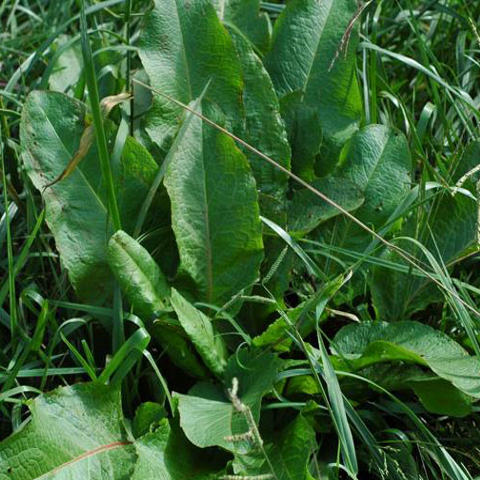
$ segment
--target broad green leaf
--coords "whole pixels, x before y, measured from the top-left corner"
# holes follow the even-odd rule
[[[165,307],[165,300],[170,296],[170,288],[160,268],[144,247],[126,233],[122,231],[118,231],[110,238],[108,246],[108,260],[111,268],[124,293],[135,310],[146,320],[150,320],[161,310]]]
[[[183,297],[174,289],[172,289],[171,300],[172,305],[176,312],[181,325],[194,345],[200,355],[210,370],[218,376],[222,375],[225,369],[226,363],[226,347],[223,339],[215,329],[211,320]]]
[[[361,98],[355,71],[355,51],[358,39],[358,29],[354,26],[345,52],[339,52],[342,48],[342,39],[357,8],[355,0],[293,0],[288,3],[284,11],[275,23],[271,48],[265,59],[265,63],[271,76],[279,97],[298,92],[297,103],[297,110],[313,109],[317,112],[323,135],[323,142],[320,161],[322,170],[327,171],[336,161],[340,148],[358,127],[362,114]],[[300,128],[305,124],[301,123]]]
[[[455,417],[464,417],[470,415],[472,411],[472,402],[471,398],[458,389],[448,381],[438,378],[429,380],[411,382],[410,386],[419,398],[421,402],[427,410],[433,413],[443,415],[447,415]]]
[[[231,138],[213,129],[196,117],[192,121],[167,169],[165,183],[172,205],[172,226],[176,237],[181,263],[181,270],[193,280],[195,296],[202,301],[220,306],[230,300],[232,296],[253,283],[257,277],[263,256],[262,228],[260,221],[255,182],[245,157],[237,148]]]
[[[76,480],[81,478],[98,479],[125,480],[129,479],[133,471],[136,458],[135,449],[124,430],[120,399],[120,393],[117,389],[100,385],[86,384],[59,389],[39,397],[30,404],[32,419],[25,427],[19,430],[0,444],[0,480]]]
[[[289,219],[289,230],[291,234],[297,234],[304,235],[315,229],[322,223],[342,213],[335,207],[327,203],[306,188],[295,191],[293,198],[289,205],[288,215]],[[359,187],[353,182],[347,179],[329,176],[312,182],[312,186],[314,187],[348,211],[356,210],[363,204],[365,199]]]
[[[426,410],[435,414],[462,417],[469,415],[472,411],[472,403],[474,399],[461,391],[448,381],[440,378],[433,372],[414,364],[408,364],[404,361],[398,360],[386,363],[377,363],[356,372],[361,376],[391,392],[411,390],[415,393]],[[377,391],[366,382],[346,377],[342,382],[342,389],[349,398],[360,400],[365,400],[371,395],[378,395]],[[303,392],[312,395],[319,394],[313,387],[309,393],[307,390],[308,384],[304,385],[296,382],[294,385],[289,385],[289,391]]]
[[[134,441],[126,435],[119,388],[97,384],[80,384],[74,386],[62,388],[40,396],[30,403],[31,421],[0,444],[0,480],[77,480],[81,479],[98,480],[198,480],[210,478],[214,472],[209,456],[190,445],[176,425],[170,426],[168,421],[156,416],[149,432]]]
[[[193,447],[188,442],[178,427],[169,425],[168,421],[164,419],[156,430],[146,434],[135,442],[138,459],[131,480],[209,480],[215,477],[209,457],[209,455]]]
[[[260,12],[260,0],[214,0],[217,12],[220,19],[227,24],[231,24],[235,26],[248,41],[252,43],[261,53],[268,49],[270,42],[270,33],[271,27],[269,18],[267,12]]]
[[[243,414],[236,411],[227,395],[224,387],[211,383],[201,382],[194,386],[190,391],[188,395],[176,394],[180,416],[180,424],[188,439],[195,445],[202,448],[212,446],[220,446],[231,451],[238,451],[239,445],[235,445],[228,437],[246,433],[249,429]],[[225,373],[225,387],[231,388],[233,377],[239,378],[239,399],[251,409],[255,422],[259,421],[262,396],[271,389],[278,369],[278,361],[272,354],[264,354],[256,357],[245,351],[240,353],[239,357],[232,356],[229,361]]]
[[[407,140],[402,132],[382,125],[370,125],[355,133],[353,137],[342,150],[338,175],[353,182],[365,194],[365,201],[361,208],[354,215],[365,223],[379,227],[387,220],[411,187],[411,158]]]
[[[300,413],[296,418],[277,432],[270,432],[265,435],[265,450],[273,467],[277,480],[309,480],[308,461],[316,446],[314,429]],[[253,476],[272,474],[271,468],[266,461],[265,457],[259,449],[252,448],[247,454],[236,455],[233,465],[235,473],[241,476]]]
[[[230,29],[230,33],[241,64],[244,81],[243,100],[245,108],[245,115],[246,141],[284,167],[290,170],[290,162],[291,152],[284,123],[280,114],[280,106],[271,80],[261,61],[254,52],[248,42],[234,29]],[[247,155],[255,177],[259,192],[278,196],[282,198],[288,183],[288,176],[254,153],[248,151]]]
[[[316,446],[314,429],[300,413],[294,420],[282,428],[278,433],[274,432],[271,439],[271,443],[267,443],[266,447],[266,451],[274,467],[277,476],[279,480],[305,480],[309,478],[308,463],[310,457]],[[260,471],[266,471],[264,462],[263,467]],[[249,474],[254,474],[254,472],[248,470]]]
[[[79,297],[97,304],[111,294],[111,273],[107,263],[107,242],[112,231],[109,225],[105,190],[102,180],[96,145],[87,154],[77,169],[65,181],[57,183],[43,193],[47,223],[54,236],[60,258]],[[20,132],[23,166],[36,188],[42,192],[46,185],[61,174],[77,150],[85,125],[86,105],[59,93],[38,91],[29,94],[23,109]],[[126,231],[132,231],[135,220],[134,216],[145,196],[158,168],[151,157],[142,157],[143,164],[139,166],[137,154],[123,156],[116,187],[119,197],[123,226]],[[113,141],[113,125],[106,123],[107,131]],[[135,152],[143,148],[130,138],[127,143],[136,144]],[[130,198],[128,204],[123,203],[123,198]],[[130,196],[135,189],[135,197]]]
[[[212,80],[207,93],[206,98],[217,104],[225,115],[228,129],[239,130],[243,116],[242,99],[242,81],[241,68],[230,37],[220,21],[210,0],[185,1],[181,0],[155,0],[153,9],[146,14],[144,23],[139,40],[139,54],[145,69],[149,76],[152,87],[184,103],[188,104],[200,96],[207,83]],[[152,107],[146,118],[146,129],[153,140],[166,152],[179,127],[183,112],[181,108],[163,97],[155,95]]]
[[[228,450],[235,450],[232,442],[228,440],[229,436],[245,433],[248,429],[241,415],[236,412],[221,387],[208,383],[202,382],[193,387],[187,395],[179,394],[174,394],[174,398],[178,399],[180,418],[180,424],[188,439],[195,445],[202,448],[213,446],[220,446]]]
[[[170,288],[160,268],[145,248],[123,231],[118,231],[110,238],[108,249],[108,258],[110,266],[126,297],[133,308],[145,321],[150,322],[150,332],[157,342],[162,346],[173,363],[184,370],[188,375],[201,379],[207,377],[207,371],[200,363],[181,329],[180,324],[174,325],[170,318],[164,315],[156,318],[165,307],[167,300],[170,296]]]
[[[106,202],[97,193],[98,180],[93,188],[91,180],[84,172],[84,168],[97,162],[93,148],[86,157],[81,168],[74,172],[68,182],[57,184],[44,192],[47,222],[54,235],[63,265],[67,268],[72,283],[80,297],[101,296],[111,276],[106,262],[107,220]],[[41,190],[52,180],[58,177],[76,151],[84,126],[85,106],[61,94],[41,92],[33,92],[27,99],[23,111],[21,133],[21,141],[24,149],[23,162],[26,170],[36,188]]]
[[[357,369],[380,363],[392,361],[402,361],[423,366],[427,366],[441,378],[450,382],[462,392],[476,398],[480,398],[480,363],[478,359],[469,355],[467,351],[456,342],[446,335],[424,324],[408,321],[403,321],[394,323],[378,322],[367,322],[349,325],[340,330],[332,342],[334,353],[342,358],[342,367]]]

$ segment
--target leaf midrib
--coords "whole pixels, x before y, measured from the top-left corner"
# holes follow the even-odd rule
[[[176,18],[178,22],[178,27],[182,42],[182,52],[184,60],[187,85],[188,85],[189,101],[193,100],[192,86],[191,82],[191,78],[186,48],[185,37],[183,30],[179,11],[178,0],[175,0],[176,8]]]
[[[325,28],[328,22],[332,8],[333,8],[334,0],[331,0],[330,3],[327,14],[325,17],[325,21],[318,37],[314,53],[312,57],[312,60],[310,64],[302,90],[305,95],[310,79],[314,64],[318,54],[318,51],[322,42],[323,36],[325,32]]]
[[[205,165],[205,158],[204,154],[205,150],[203,146],[204,139],[203,136],[203,122],[201,128],[202,137],[201,141],[202,147],[202,157],[201,161],[203,194],[205,207],[204,208],[205,234],[205,248],[207,263],[206,267],[207,269],[207,297],[210,303],[212,301],[213,293],[213,285],[212,244],[211,238],[209,208],[208,195]]]
[[[382,144],[381,150],[376,160],[373,164],[373,168],[369,171],[371,172],[366,175],[367,182],[366,180],[365,190],[367,189],[375,175],[380,166],[385,163],[385,154],[387,150],[387,147],[392,139],[389,133],[386,141]]]
[[[103,452],[132,445],[132,442],[124,441],[126,442],[116,442],[100,446],[94,449],[84,453],[73,459],[57,467],[52,470],[41,475],[41,476],[32,480],[42,480],[54,475],[68,467],[77,463],[83,460],[90,458]]]

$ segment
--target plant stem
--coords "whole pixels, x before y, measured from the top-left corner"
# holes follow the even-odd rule
[[[132,137],[134,133],[134,107],[133,90],[133,86],[131,83],[131,51],[127,49],[126,56],[126,84],[127,88],[132,92],[132,97],[129,103],[129,109],[130,107],[129,115],[130,113],[129,132]],[[125,9],[124,14],[126,29],[126,42],[129,47],[131,43],[131,14],[132,0],[127,0],[125,4]]]
[[[15,277],[14,261],[10,220],[7,187],[6,175],[4,161],[3,150],[4,146],[2,141],[0,139],[0,169],[2,173],[3,192],[5,213],[6,227],[7,244],[8,278],[10,306],[10,321],[11,337],[13,341],[16,341],[18,336],[18,326],[16,306]],[[0,128],[0,136],[1,134],[1,126]]]
[[[107,189],[108,204],[113,223],[114,229],[116,231],[121,229],[121,221],[115,191],[113,176],[110,161],[106,137],[103,125],[102,113],[101,113],[98,89],[91,48],[88,37],[87,30],[87,23],[85,11],[85,0],[81,0],[81,31],[82,49],[84,64],[84,69],[93,119],[94,127],[102,173]]]

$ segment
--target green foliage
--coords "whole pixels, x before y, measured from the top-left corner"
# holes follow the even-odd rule
[[[181,433],[172,428],[165,419],[151,426],[152,430],[135,440],[126,434],[119,389],[93,384],[84,384],[59,389],[39,397],[30,406],[32,421],[0,445],[0,478],[7,480],[31,480],[42,478],[54,480],[82,478],[102,479],[107,475],[111,480],[132,479],[176,479],[196,472],[200,475],[207,470],[197,453],[185,440]]]
[[[108,217],[106,190],[102,180],[97,150],[93,147],[86,155],[81,164],[66,182],[60,182],[44,190],[47,184],[60,175],[77,149],[85,124],[86,109],[83,104],[62,94],[50,92],[33,92],[27,99],[23,110],[20,134],[23,148],[23,166],[36,188],[42,190],[47,213],[46,220],[55,237],[56,244],[71,281],[80,298],[97,303],[111,295],[111,274],[107,266],[106,243],[112,230]],[[147,156],[140,158],[134,154],[127,154],[122,157],[122,177],[117,179],[123,186],[117,189],[121,200],[125,196],[129,203],[121,202],[124,228],[128,231],[133,229],[136,214],[153,180],[157,166],[153,159]],[[109,136],[113,140],[113,126]],[[139,145],[132,148],[139,150],[143,148]],[[135,145],[135,140],[131,139],[128,143]]]
[[[286,130],[280,114],[280,106],[271,79],[261,61],[247,41],[234,29],[229,29],[239,59],[241,63],[244,84],[243,89],[243,99],[245,110],[245,140],[286,168],[290,169],[291,148],[288,142]],[[285,174],[253,153],[246,151],[248,158],[257,183],[257,188],[263,193],[276,196],[282,199],[287,188],[288,178]]]
[[[78,385],[57,390],[37,398],[30,406],[32,421],[0,446],[1,478],[13,480],[44,478],[79,478],[85,475],[100,479],[106,473],[111,479],[121,479],[129,476],[133,470],[135,459],[135,449],[129,440],[123,426],[119,391],[110,387],[87,385]]]
[[[219,18],[227,24],[233,24],[235,28],[239,30],[243,36],[247,38],[261,53],[268,49],[270,42],[270,19],[266,12],[260,12],[260,0],[214,0]]]
[[[403,133],[380,125],[369,125],[354,134],[342,151],[338,173],[340,177],[350,180],[365,194],[365,202],[356,214],[357,218],[367,224],[379,227],[389,219],[410,188],[411,180],[410,176],[411,168],[411,160],[407,140]]]
[[[266,433],[265,451],[273,466],[274,473],[276,478],[284,480],[309,480],[308,464],[308,460],[315,443],[315,433],[312,427],[300,413],[295,419],[282,428],[282,430],[270,438]],[[236,455],[233,465],[234,470],[237,475],[248,476],[266,475],[271,474],[271,469],[261,451],[253,449],[245,454],[240,454]]]
[[[210,0],[200,0],[193,2],[185,2],[181,0],[155,0],[153,9],[147,14],[140,39],[139,54],[152,86],[182,102],[187,104],[200,96],[207,82],[214,79],[208,91],[206,98],[219,105],[226,118],[226,125],[235,130],[244,113],[241,102],[242,90],[242,79],[240,62],[237,58],[232,41],[223,27]],[[165,98],[155,96],[152,107],[148,114],[146,128],[152,140],[165,150],[179,127],[182,109]]]
[[[320,199],[311,191],[305,188],[296,191],[290,204],[288,212],[289,230],[296,233],[304,235],[314,230],[322,223],[340,214],[339,210],[333,206]],[[364,203],[365,199],[362,192],[363,190],[358,188],[356,184],[347,179],[330,176],[313,181],[312,185],[333,200],[347,211],[353,211],[357,209]]]
[[[210,303],[222,305],[241,289],[249,286],[256,279],[263,256],[263,247],[255,182],[246,159],[230,138],[214,130],[198,118],[194,118],[168,165],[165,178],[165,184],[172,206],[172,227],[175,233],[180,256],[181,273],[187,274],[194,283],[193,292],[198,299]]]
[[[281,101],[288,103],[287,120],[293,153],[293,168],[302,173],[305,168],[298,168],[305,162],[296,152],[309,156],[309,172],[314,168],[315,157],[319,154],[319,170],[327,173],[335,164],[341,147],[358,127],[362,116],[360,93],[355,72],[355,51],[358,33],[356,27],[349,33],[350,37],[346,42],[347,52],[342,52],[342,39],[355,12],[356,6],[353,0],[331,0],[324,2],[313,0],[295,0],[290,3],[274,25],[272,45],[265,59],[266,65]],[[311,131],[316,123],[323,133],[321,143],[313,144],[305,153],[304,146],[300,145],[302,138],[297,142],[297,132],[305,129]]]
[[[465,394],[471,397],[478,398],[480,394],[480,366],[477,358],[470,356],[466,350],[448,336],[426,325],[416,322],[405,321],[392,323],[380,322],[365,322],[344,327],[333,339],[334,351],[340,357],[343,368],[353,371],[358,371],[376,364],[386,362],[401,362],[430,368],[439,377],[450,382]],[[420,383],[412,382],[416,392],[422,392],[425,386],[420,375]],[[447,394],[444,398],[449,403],[450,399]],[[442,407],[436,407],[437,411]]]
[[[223,340],[215,330],[210,319],[191,304],[173,288],[171,299],[172,305],[177,315],[181,325],[195,346],[198,352],[212,372],[220,376],[222,375],[226,364],[226,348]]]
[[[170,296],[170,289],[164,275],[147,250],[126,233],[122,231],[118,231],[110,238],[108,246],[108,260],[112,271],[133,308],[143,317],[149,319],[165,307],[165,300]]]
[[[242,413],[237,411],[231,401],[226,394],[225,388],[217,384],[202,382],[197,384],[186,394],[177,394],[180,423],[188,439],[195,445],[202,448],[213,446],[220,446],[231,451],[246,451],[246,447],[242,447],[232,437],[249,432],[250,426]],[[242,402],[250,408],[255,422],[259,421],[262,398],[272,387],[277,372],[278,362],[276,358],[269,354],[255,357],[244,351],[238,358],[232,356],[227,364],[224,375],[224,387],[231,388],[233,378],[237,378],[240,386],[239,395]]]
[[[480,135],[478,131],[478,2],[356,2],[352,0],[292,0],[278,3],[243,0],[126,0],[43,2],[20,1],[0,4],[0,177],[0,296],[0,480],[107,478],[127,480],[205,480],[436,479],[471,480],[480,473],[477,404],[480,398],[479,284],[477,275]]]

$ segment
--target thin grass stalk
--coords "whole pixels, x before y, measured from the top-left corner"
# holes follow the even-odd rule
[[[337,414],[336,410],[331,403],[331,398],[327,393],[321,380],[320,376],[325,379],[325,375],[324,371],[318,371],[315,365],[315,361],[312,357],[297,327],[293,324],[288,316],[282,309],[278,307],[277,311],[285,321],[292,331],[291,337],[297,344],[304,354],[309,364],[311,372],[327,408],[339,439],[339,443],[343,459],[348,464],[346,470],[351,478],[356,479],[358,472],[358,466],[353,440],[348,422],[345,417],[340,418]],[[338,401],[338,397],[333,399]],[[346,436],[344,432],[348,432]],[[327,385],[330,389],[330,384]]]
[[[3,141],[0,144],[0,157],[2,177],[5,214],[6,226],[7,248],[8,275],[10,318],[10,332],[13,343],[17,342],[19,330],[16,306],[15,274],[11,229],[9,212],[8,197],[7,184],[4,160],[4,154],[3,150],[4,146]],[[1,137],[2,130],[0,125],[0,135]]]
[[[125,37],[127,46],[129,47],[131,43],[131,16],[132,0],[126,0],[124,13],[124,17],[126,33]],[[127,48],[126,55],[126,70],[125,79],[127,87],[133,93],[133,86],[131,83],[131,50]],[[134,134],[134,100],[133,95],[129,103],[129,132],[132,137]]]
[[[113,311],[112,346],[112,350],[115,354],[119,349],[125,342],[125,331],[123,317],[124,319],[123,310],[122,293],[118,282],[115,282],[114,289]]]
[[[121,230],[121,222],[119,210],[115,193],[115,189],[112,170],[111,166],[101,110],[96,76],[92,53],[87,31],[88,31],[85,8],[85,0],[81,0],[81,40],[85,74],[93,120],[94,127],[103,179],[106,185],[109,209],[115,231]]]

